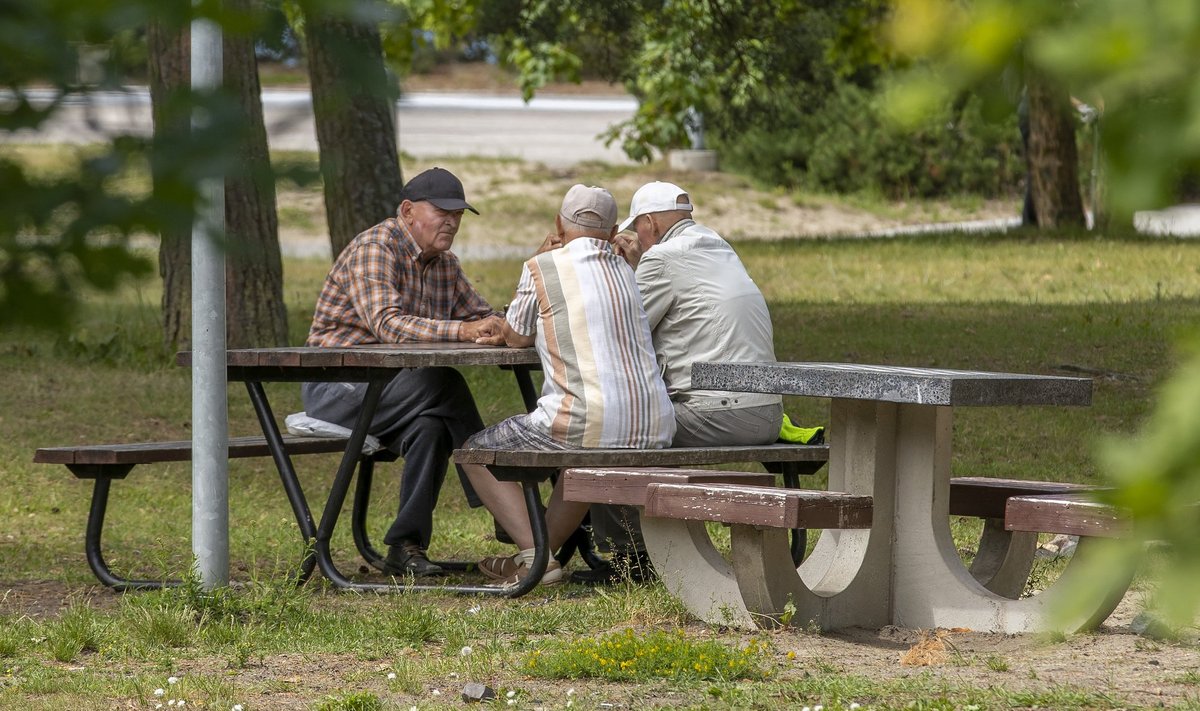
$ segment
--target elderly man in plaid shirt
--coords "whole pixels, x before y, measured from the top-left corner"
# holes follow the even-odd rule
[[[467,280],[456,256],[449,252],[465,209],[479,214],[465,199],[462,183],[448,171],[435,167],[412,178],[404,187],[396,215],[358,235],[340,254],[323,284],[306,345],[329,347],[410,341],[470,341],[500,345],[503,320]],[[425,554],[432,532],[432,515],[452,451],[484,425],[462,374],[450,367],[405,370],[385,387],[370,432],[405,459],[398,514],[383,540],[389,545],[384,572],[396,575],[432,576],[444,573],[441,567],[429,561]],[[367,385],[362,383],[305,383],[301,389],[307,415],[352,428]],[[477,507],[479,501],[460,470],[469,501]]]

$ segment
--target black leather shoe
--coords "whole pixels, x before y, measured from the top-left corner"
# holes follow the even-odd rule
[[[411,542],[405,542],[388,547],[389,551],[383,562],[383,572],[396,576],[431,577],[445,575],[444,569],[428,560],[425,549],[418,544]]]
[[[646,583],[654,581],[657,577],[646,552],[618,550],[613,552],[611,559],[595,569],[574,572],[571,577],[572,582],[590,586],[605,586],[623,583]]]

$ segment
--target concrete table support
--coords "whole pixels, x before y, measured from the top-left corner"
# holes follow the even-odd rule
[[[1091,599],[1074,601],[1075,616],[1061,617],[1061,589],[1078,571],[1073,562],[1054,587],[1032,598],[1017,599],[1029,574],[1036,534],[1006,532],[994,522],[986,524],[978,558],[970,571],[961,563],[951,535],[949,521],[953,406],[1090,404],[1091,382],[1085,379],[994,373],[836,364],[697,364],[692,371],[694,386],[714,389],[831,397],[829,490],[873,496],[874,512],[870,530],[824,530],[811,556],[796,570],[792,565],[784,531],[743,526],[732,527],[732,566],[717,555],[703,531],[690,524],[646,518],[644,529],[652,557],[685,565],[689,575],[664,582],[703,620],[728,624],[774,624],[793,606],[792,624],[815,624],[823,629],[894,624],[911,628],[966,627],[974,630],[1011,633],[1055,629],[1080,629],[1098,624],[1110,614],[1128,586],[1128,578],[1092,586]],[[1089,546],[1083,541],[1076,556],[1087,556]]]

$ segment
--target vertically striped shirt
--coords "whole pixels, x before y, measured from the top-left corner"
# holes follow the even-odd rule
[[[584,448],[661,448],[669,446],[675,431],[674,413],[656,363],[648,323],[632,268],[605,241],[578,237],[561,248],[542,253],[525,263],[515,297],[507,312],[508,323],[519,335],[534,336],[545,377],[542,394],[528,422],[568,446]]]
[[[458,341],[462,322],[486,317],[494,313],[487,302],[468,282],[455,255],[445,251],[424,264],[419,261],[420,249],[402,220],[390,218],[357,236],[340,254],[327,277],[318,300],[306,345],[329,347],[410,341]]]

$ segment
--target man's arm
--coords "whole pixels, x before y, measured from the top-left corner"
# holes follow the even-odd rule
[[[524,265],[512,302],[509,305],[502,329],[502,333],[505,344],[511,347],[526,347],[534,345],[538,320],[538,305],[536,289],[530,265],[535,260],[531,260]]]
[[[641,256],[636,273],[636,279],[652,332],[670,309],[674,301],[674,289],[669,276],[665,260],[658,256],[658,250],[651,250]]]
[[[506,320],[502,326],[503,339],[505,344],[510,347],[518,348],[529,347],[533,345],[535,341],[535,335],[529,335],[527,336],[516,332]]]
[[[382,234],[380,239],[367,242],[357,249],[346,264],[346,279],[343,287],[356,313],[374,337],[385,344],[410,340],[423,341],[462,341],[461,321],[431,319],[411,314],[406,307],[401,290],[407,286],[402,278],[402,266],[398,263],[394,248],[387,243],[388,235]]]

